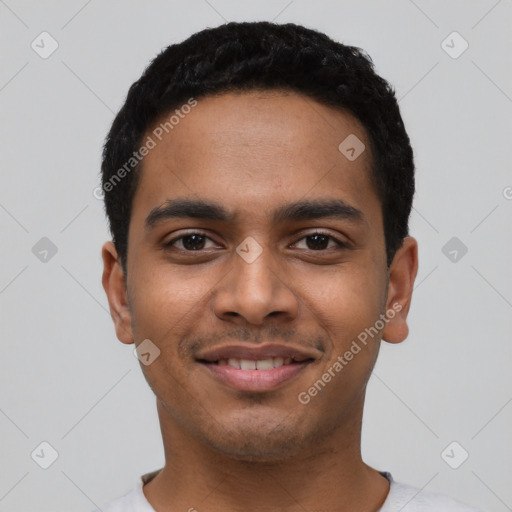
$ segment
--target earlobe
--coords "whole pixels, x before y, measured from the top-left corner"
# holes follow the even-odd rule
[[[103,269],[102,284],[108,299],[110,312],[114,323],[118,339],[123,343],[130,344],[134,342],[134,338],[131,326],[131,314],[127,298],[127,290],[126,283],[119,257],[113,242],[109,241],[104,244],[102,248]]]
[[[402,246],[397,251],[389,270],[389,277],[386,310],[386,316],[388,320],[382,334],[382,339],[390,343],[399,343],[403,341],[407,338],[409,331],[407,323],[407,317],[410,307],[413,289],[418,267],[418,252],[417,243],[415,239],[411,237],[406,237],[403,242]]]

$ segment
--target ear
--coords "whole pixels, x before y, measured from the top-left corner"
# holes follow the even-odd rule
[[[418,251],[416,239],[406,236],[401,247],[396,253],[390,266],[386,307],[388,321],[385,326],[382,335],[382,339],[390,343],[399,343],[403,341],[407,338],[409,331],[406,321],[410,306],[415,278],[416,278],[418,267]]]
[[[102,283],[108,299],[110,312],[114,323],[118,339],[123,343],[130,344],[134,342],[134,338],[131,326],[131,314],[128,301],[126,282],[120,260],[114,244],[109,241],[104,244],[102,248],[103,270]]]

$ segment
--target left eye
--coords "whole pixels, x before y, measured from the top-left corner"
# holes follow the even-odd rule
[[[307,249],[316,251],[321,250],[329,249],[329,242],[333,241],[335,246],[341,247],[345,245],[330,235],[321,233],[315,233],[303,237],[297,242],[294,245],[298,244],[301,240],[306,240]]]

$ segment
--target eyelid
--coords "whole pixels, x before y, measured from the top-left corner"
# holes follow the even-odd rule
[[[298,236],[300,236],[292,245],[296,244],[305,238],[317,235],[324,236],[330,239],[336,243],[339,247],[343,248],[347,248],[349,245],[349,243],[344,241],[330,233],[331,232],[324,231],[320,229],[316,229],[315,231],[306,233]],[[317,252],[326,252],[326,250],[320,250],[316,251],[312,250],[310,251]]]
[[[183,232],[178,236],[173,237],[172,239],[167,242],[164,242],[164,247],[171,247],[173,243],[174,243],[180,240],[185,237],[193,235],[198,235],[210,240],[215,243],[217,243],[207,233],[197,229],[190,229],[189,231]],[[186,251],[189,252],[194,252],[192,251]]]

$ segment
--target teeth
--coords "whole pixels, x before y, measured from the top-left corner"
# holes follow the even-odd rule
[[[240,368],[243,370],[256,370],[256,361],[240,359]]]
[[[226,366],[228,365],[234,368],[245,370],[269,370],[280,367],[284,365],[288,365],[292,363],[292,358],[290,357],[284,358],[278,357],[261,360],[251,360],[232,358],[218,360],[218,366]]]
[[[273,368],[274,367],[272,358],[269,359],[261,360],[256,361],[256,368],[259,370],[268,370]]]
[[[280,357],[275,357],[277,358],[273,358],[274,364],[274,368],[277,368],[283,366],[284,362],[284,358]]]

